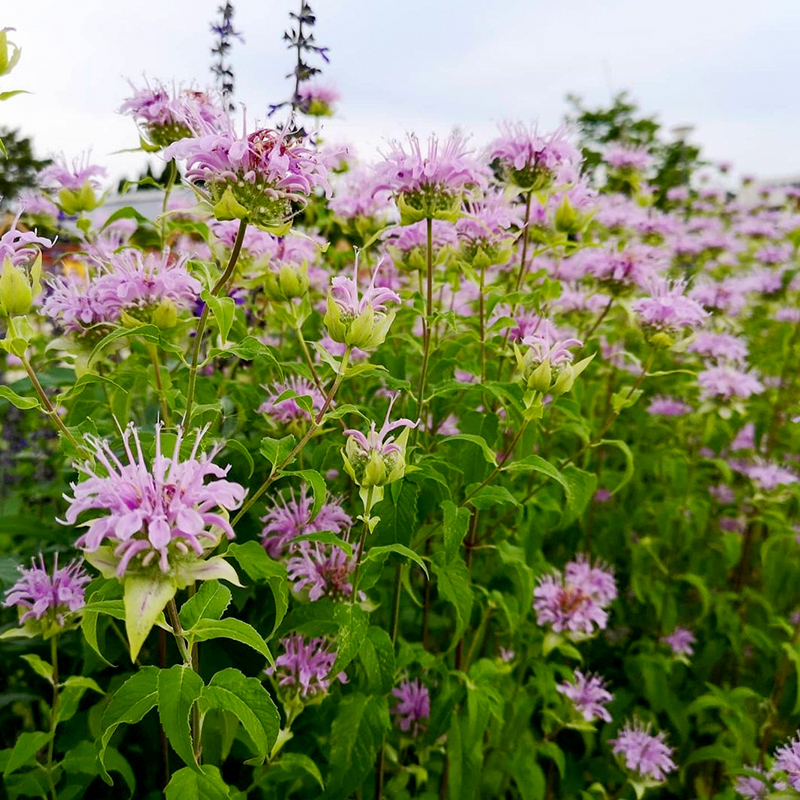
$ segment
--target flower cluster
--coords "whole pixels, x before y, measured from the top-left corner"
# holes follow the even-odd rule
[[[150,466],[145,459],[138,431],[132,424],[124,431],[123,442],[127,463],[117,457],[107,442],[91,436],[85,437],[103,471],[86,462],[79,467],[88,479],[72,485],[73,496],[66,498],[69,504],[63,524],[74,525],[83,513],[93,510],[103,513],[84,524],[89,528],[76,542],[91,563],[98,565],[101,560],[120,579],[131,569],[144,570],[152,566],[163,573],[180,571],[182,562],[202,557],[218,543],[222,535],[235,536],[225,513],[238,508],[246,495],[242,485],[225,480],[229,468],[221,468],[212,462],[219,449],[197,455],[205,429],[198,431],[187,458],[182,457],[183,430],[178,430],[171,455],[163,454],[161,424],[155,427],[155,453]]]
[[[605,629],[608,619],[607,608],[617,596],[616,583],[612,572],[600,566],[593,566],[584,555],[567,564],[563,575],[559,572],[543,576],[534,590],[534,601],[533,606],[539,626],[549,625],[557,633],[565,632],[575,639],[593,635],[596,630]]]
[[[337,655],[325,638],[317,638],[309,640],[298,634],[292,634],[280,641],[285,652],[276,658],[274,666],[267,668],[266,674],[274,677],[278,686],[304,700],[310,700],[326,694],[333,679],[331,674]],[[334,676],[342,683],[347,683],[347,676],[343,671]]]
[[[592,722],[597,719],[601,719],[607,722],[611,722],[612,718],[605,706],[613,700],[613,694],[607,691],[603,679],[598,676],[586,675],[576,668],[574,672],[573,681],[557,684],[556,689],[570,700],[575,708],[583,717],[586,722]]]
[[[83,568],[82,563],[76,560],[62,567],[58,567],[58,553],[54,558],[52,572],[48,571],[43,557],[40,553],[38,565],[34,559],[30,568],[17,567],[22,577],[5,592],[4,608],[17,606],[20,612],[19,625],[25,625],[30,619],[40,623],[46,618],[58,627],[63,628],[70,615],[74,614],[84,607],[84,589],[90,578]]]
[[[672,759],[674,750],[665,743],[666,737],[664,733],[651,734],[651,724],[645,725],[637,720],[628,721],[615,739],[609,739],[613,752],[621,757],[627,769],[635,774],[639,779],[650,780],[660,783],[666,780],[667,775],[678,768]]]
[[[416,738],[423,731],[430,716],[430,696],[428,688],[418,680],[405,680],[397,687],[392,690],[392,694],[399,702],[392,708],[392,712],[395,716],[396,722],[402,731],[411,733],[412,737]]]

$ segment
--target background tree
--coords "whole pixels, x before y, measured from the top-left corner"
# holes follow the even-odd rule
[[[32,139],[22,136],[19,130],[1,128],[0,137],[4,142],[7,153],[6,158],[0,158],[0,209],[7,209],[18,196],[22,190],[35,188],[37,184],[36,177],[37,173],[51,162],[47,159],[36,159],[33,154]]]
[[[673,187],[688,185],[694,172],[706,163],[700,159],[700,148],[685,142],[685,137],[668,139],[664,126],[654,117],[645,116],[636,102],[629,97],[627,92],[620,92],[614,97],[610,107],[588,108],[578,95],[566,95],[570,109],[566,115],[566,122],[578,130],[578,142],[584,154],[584,172],[594,175],[598,167],[604,163],[603,154],[610,143],[645,148],[654,157],[653,176],[649,181],[654,190],[654,205],[661,207],[667,203],[666,194]]]

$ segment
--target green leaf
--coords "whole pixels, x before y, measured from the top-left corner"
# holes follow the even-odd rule
[[[216,297],[212,295],[207,291],[201,292],[201,299],[206,303],[218,326],[221,336],[223,342],[227,341],[234,317],[236,308],[234,299],[230,297]]]
[[[22,732],[11,751],[3,772],[4,777],[7,777],[20,768],[34,761],[36,753],[49,743],[53,736],[53,733],[35,732]]]
[[[268,346],[251,336],[246,336],[244,339],[223,351],[218,351],[212,348],[211,355],[217,353],[235,356],[247,361],[251,361],[258,357],[262,357],[266,359],[270,362],[270,366],[276,369],[281,377],[283,377],[283,372],[271,349]]]
[[[308,541],[334,545],[340,548],[347,554],[348,558],[352,558],[353,554],[353,545],[330,531],[323,531],[300,535],[292,539],[292,544]]]
[[[283,472],[281,476],[298,476],[305,482],[310,485],[313,493],[314,501],[312,512],[312,519],[317,515],[324,504],[326,500],[328,492],[326,482],[320,473],[311,469],[288,472]]]
[[[257,678],[246,677],[237,669],[229,668],[215,674],[208,686],[204,688],[199,702],[201,713],[205,714],[211,707],[232,712],[238,719],[255,746],[255,752],[261,759],[261,763],[269,756],[277,738],[280,726],[278,710],[264,687]]]
[[[131,660],[135,662],[142,647],[150,631],[157,620],[162,619],[163,610],[176,593],[176,585],[171,581],[158,576],[144,575],[133,575],[124,579],[123,584],[126,632],[130,646]]]
[[[174,773],[165,789],[166,800],[227,800],[231,797],[229,788],[225,783],[218,768],[211,765],[203,765],[198,771],[188,768],[184,768]]]
[[[506,466],[503,467],[503,472],[536,472],[547,476],[554,479],[564,488],[568,502],[569,501],[571,489],[570,485],[558,469],[554,465],[537,455],[531,455],[520,460],[511,462]]]
[[[371,698],[359,693],[353,693],[344,697],[339,705],[337,715],[331,726],[329,758],[330,768],[326,798],[340,800],[351,796],[370,772],[374,764],[376,754],[390,725],[388,710],[384,698]]]
[[[611,492],[612,495],[617,493],[622,488],[631,480],[634,474],[634,458],[631,450],[629,446],[625,441],[617,439],[612,440],[604,439],[592,446],[597,447],[607,445],[615,447],[623,453],[625,460],[625,468],[623,476],[617,486]]]
[[[158,328],[154,325],[140,325],[134,328],[119,328],[106,335],[94,348],[88,359],[87,366],[91,366],[99,354],[110,344],[122,338],[131,337],[139,337],[151,342],[158,343],[160,340],[160,333]]]
[[[63,682],[56,711],[56,717],[57,725],[70,719],[77,713],[80,702],[85,692],[91,690],[103,696],[103,691],[93,679],[82,676],[70,676]]]
[[[429,575],[427,566],[421,557],[411,549],[401,544],[391,544],[383,546],[373,547],[367,551],[366,560],[369,561],[384,558],[387,554],[394,553],[401,555],[415,562],[423,571],[427,578]]]
[[[100,232],[104,231],[113,223],[121,219],[135,219],[141,225],[153,225],[152,221],[143,215],[132,206],[125,206],[110,215],[101,228]]]
[[[383,695],[390,692],[394,683],[395,662],[394,647],[387,632],[376,626],[370,626],[359,652],[359,658],[366,673],[370,694]]]
[[[223,620],[201,619],[190,631],[186,631],[187,636],[191,637],[194,641],[205,641],[217,638],[224,638],[234,640],[250,647],[259,653],[271,663],[273,663],[273,658],[266,643],[259,633],[249,624],[234,618],[228,618]]]
[[[519,506],[520,504],[512,494],[505,487],[499,486],[487,485],[480,489],[468,501],[471,505],[478,509],[487,509],[499,505],[510,505]]]
[[[562,474],[570,486],[570,501],[565,504],[560,524],[563,527],[569,524],[582,515],[596,490],[597,480],[596,475],[580,469],[572,465],[568,465],[564,469]]]
[[[296,443],[296,438],[292,433],[280,439],[276,439],[269,437],[264,437],[261,441],[259,453],[272,465],[272,471],[286,459],[293,449]]]
[[[413,534],[417,527],[417,500],[420,489],[419,485],[409,480],[403,479],[390,485],[383,501],[376,505],[375,514],[381,519],[375,530],[376,543],[396,543],[409,545]]]
[[[231,593],[226,587],[216,581],[204,581],[196,593],[182,606],[179,616],[181,624],[184,629],[193,628],[200,619],[205,618],[220,620],[231,601]]]
[[[468,531],[471,515],[470,510],[464,507],[458,508],[451,500],[446,500],[441,505],[443,516],[443,534],[445,558],[446,562],[450,562],[458,553],[462,543]]]
[[[454,606],[456,618],[456,627],[451,649],[459,642],[470,620],[473,602],[473,592],[471,586],[469,573],[463,560],[455,560],[451,563],[444,563],[443,554],[435,554],[433,561],[433,570],[436,576],[438,591],[442,598]]]
[[[234,450],[241,454],[245,457],[249,467],[248,479],[251,478],[255,469],[255,463],[253,458],[248,449],[237,439],[227,439],[224,448]]]
[[[495,451],[489,446],[484,438],[480,436],[468,434],[458,434],[446,437],[440,441],[444,444],[455,441],[466,441],[476,445],[480,448],[485,460],[492,466],[497,466],[497,457]]]
[[[288,580],[285,565],[271,559],[261,544],[252,540],[243,544],[232,543],[227,551],[235,558],[251,579],[258,581],[266,581],[269,585],[274,597],[276,612],[275,622],[272,630],[266,638],[271,639],[283,620],[288,609]]]
[[[112,735],[120,724],[131,724],[139,722],[158,703],[158,679],[159,669],[154,666],[146,666],[141,668],[117,690],[103,713],[100,724],[101,736],[99,746],[99,755],[103,779],[110,784],[105,764],[105,752]]]
[[[42,408],[38,399],[33,397],[23,397],[4,385],[0,385],[0,397],[9,401],[17,408],[25,410],[35,408]]]
[[[191,736],[190,725],[190,716],[192,707],[203,691],[203,680],[188,665],[175,665],[171,668],[159,670],[158,679],[158,711],[162,727],[173,749],[187,765],[197,767]]]
[[[46,662],[40,657],[34,654],[25,654],[20,657],[28,663],[37,674],[46,680],[52,685],[53,683],[53,669],[52,665]]]
[[[333,674],[343,671],[358,653],[366,635],[369,625],[368,615],[358,604],[344,603],[337,603],[334,608],[333,619],[339,627],[337,638],[337,654],[336,661],[332,669]]]
[[[270,771],[280,770],[286,772],[289,777],[294,778],[300,773],[306,773],[315,779],[319,786],[321,791],[325,791],[325,786],[319,769],[313,760],[306,755],[298,753],[283,753],[279,761],[273,764]]]

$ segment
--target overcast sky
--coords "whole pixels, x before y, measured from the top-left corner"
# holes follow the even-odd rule
[[[607,103],[616,91],[627,89],[646,112],[656,114],[667,127],[690,123],[696,127],[691,139],[702,146],[710,159],[734,161],[737,171],[772,177],[800,174],[800,0],[426,0],[310,0],[318,15],[317,42],[331,48],[325,79],[343,94],[339,118],[326,124],[327,139],[355,144],[358,152],[369,158],[384,140],[410,131],[447,133],[456,124],[472,130],[478,142],[487,141],[504,118],[537,121],[544,130],[558,125],[565,111],[567,92],[579,94],[590,104]],[[64,151],[70,158],[91,147],[93,159],[107,166],[112,175],[133,174],[143,162],[140,155],[112,155],[138,144],[133,122],[114,113],[128,92],[127,77],[211,83],[209,23],[216,14],[217,0],[2,0],[0,27],[15,26],[14,40],[24,48],[20,65],[0,82],[0,91],[21,87],[33,93],[2,103],[0,121],[33,136],[39,154]],[[232,58],[236,74],[237,100],[246,104],[249,116],[263,118],[267,105],[287,97],[292,58],[281,39],[291,3],[280,0],[237,0],[235,26],[245,35],[245,44],[235,43]]]

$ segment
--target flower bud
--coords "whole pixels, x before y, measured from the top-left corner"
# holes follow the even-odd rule
[[[7,39],[7,32],[13,28],[0,29],[0,76],[8,74],[15,66],[20,58],[21,52],[19,47]]]
[[[58,196],[58,204],[65,214],[72,216],[79,215],[86,212],[90,212],[97,208],[102,202],[102,196],[98,196],[92,184],[87,179],[79,190],[64,188],[59,191]]]
[[[281,302],[304,296],[308,289],[309,284],[307,263],[305,261],[301,266],[289,263],[281,264],[277,273],[269,269],[265,275],[264,284],[266,294],[273,300]]]
[[[178,316],[176,307],[170,299],[164,298],[153,311],[152,320],[155,325],[163,330],[173,328],[177,323]]]
[[[41,273],[41,255],[38,254],[28,276],[23,268],[15,266],[9,258],[5,259],[0,277],[0,306],[4,314],[9,317],[24,315],[29,311],[34,297],[41,291],[40,277]]]

